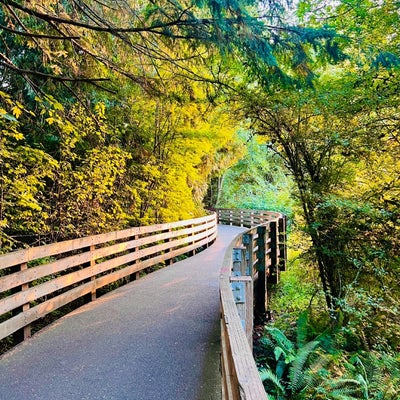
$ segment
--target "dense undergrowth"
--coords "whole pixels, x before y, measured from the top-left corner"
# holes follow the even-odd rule
[[[326,308],[322,291],[315,272],[311,272],[306,260],[301,258],[298,249],[291,249],[288,270],[282,273],[281,282],[273,290],[270,305],[273,317],[260,332],[255,342],[255,357],[266,391],[272,400],[297,399],[301,400],[316,399],[348,400],[359,399],[399,400],[398,388],[400,384],[400,341],[398,335],[398,325],[393,323],[379,315],[378,309],[366,316],[367,312],[362,308],[347,308],[346,317],[334,324]],[[299,240],[299,236],[294,233],[291,242]],[[396,312],[392,309],[385,312]],[[380,319],[387,322],[381,324]]]

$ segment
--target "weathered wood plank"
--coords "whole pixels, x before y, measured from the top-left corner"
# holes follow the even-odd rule
[[[108,260],[103,262],[56,278],[12,295],[0,300],[0,315],[12,310],[26,303],[31,302],[56,291],[62,289],[101,273],[107,272],[109,270],[126,264],[132,261],[156,254],[162,251],[182,246],[188,243],[195,243],[190,246],[182,248],[183,252],[178,253],[182,254],[199,246],[198,241],[204,238],[203,232],[193,236],[188,236],[183,238],[142,249],[134,253],[129,253],[125,255]],[[165,253],[163,260],[170,259],[174,252]],[[63,265],[64,260],[60,260]]]
[[[29,269],[5,276],[0,278],[0,292],[7,290],[12,288],[59,272],[100,258],[105,257],[111,254],[117,254],[135,248],[155,242],[163,240],[170,239],[186,235],[190,235],[199,232],[205,232],[207,228],[213,226],[213,220],[203,225],[198,225],[177,231],[173,231],[149,236],[139,239],[133,240],[104,247],[88,252],[81,253],[73,256],[66,257],[62,259],[37,266]],[[91,249],[95,246],[91,244]]]
[[[253,400],[260,400],[266,398],[265,391],[257,370],[247,338],[243,329],[235,307],[230,286],[226,287],[226,282],[221,282],[221,306],[226,328],[226,333],[230,344],[235,373],[237,378],[240,395],[240,399]]]
[[[69,303],[78,298],[90,293],[94,284],[93,282],[88,282],[69,291],[53,298],[34,307],[30,308],[27,312],[21,313],[5,321],[0,324],[0,339],[4,338],[16,331],[30,324],[38,319],[43,317],[53,311]]]
[[[221,343],[222,351],[221,356],[222,378],[222,400],[240,400],[239,393],[238,384],[235,371],[230,347],[230,343],[227,334],[227,326],[225,318],[221,318]]]
[[[56,291],[91,278],[91,281],[82,284],[29,309],[11,318],[0,324],[0,339],[5,337],[22,328],[62,306],[90,293],[95,293],[97,289],[134,273],[205,245],[216,238],[215,216],[208,219],[202,226],[197,224],[187,229],[172,231],[173,240],[151,246],[96,264],[82,254],[70,257],[47,264],[46,268],[58,269],[60,262],[63,266],[71,264],[71,259],[84,263],[90,261],[89,266],[30,288],[26,287],[23,292],[19,292],[0,300],[0,315],[20,306],[41,298]],[[164,234],[157,234],[145,238],[129,241],[137,246],[139,242],[144,245],[153,243],[152,240],[166,238]],[[121,267],[134,261],[135,264],[122,268],[107,275],[96,277],[98,274],[106,272],[114,268]],[[120,253],[122,248],[114,245],[104,249],[108,251],[111,247]],[[96,257],[102,254],[103,248],[94,251],[91,245],[92,253],[96,253]],[[167,249],[169,253],[159,254]],[[145,257],[151,257],[143,261],[139,261]],[[30,268],[22,273],[30,272]],[[37,275],[32,276],[37,280]],[[183,231],[186,236],[182,237]]]
[[[216,220],[216,215],[210,215],[204,217],[164,224],[160,224],[142,227],[135,227],[124,230],[107,233],[55,243],[42,246],[28,248],[5,254],[0,256],[0,269],[3,269],[39,258],[49,257],[63,253],[78,250],[93,245],[97,245],[111,241],[115,241],[149,233],[166,231],[170,229],[174,229],[186,226],[199,225]]]
[[[115,281],[123,278],[135,272],[135,271],[144,269],[155,265],[167,260],[170,256],[175,257],[189,252],[195,248],[199,243],[201,247],[206,244],[209,239],[204,239],[198,243],[187,247],[177,249],[169,253],[163,254],[147,260],[143,261],[139,264],[134,264],[125,268],[115,271],[109,274],[96,279],[96,287],[99,288]]]
[[[244,329],[250,349],[252,352],[253,344],[253,280],[251,276],[230,276],[230,282],[233,283],[237,282],[238,283],[244,284],[244,293],[245,297],[241,303],[236,302],[236,306],[238,314],[240,318],[244,323]]]

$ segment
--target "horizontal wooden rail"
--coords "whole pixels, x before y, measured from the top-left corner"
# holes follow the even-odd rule
[[[24,249],[0,256],[0,340],[14,333],[14,339],[19,341],[31,335],[30,324],[57,309],[83,296],[90,295],[90,300],[96,299],[96,290],[128,276],[135,279],[140,271],[159,264],[170,263],[176,257],[208,245],[215,240],[217,232],[217,223],[216,214],[189,220],[143,227],[139,227],[41,246]]]
[[[216,209],[217,214],[219,223],[227,225],[232,225],[246,227],[253,227],[264,224],[272,220],[278,219],[283,215],[276,212],[261,210],[252,210],[230,209]]]
[[[284,270],[286,262],[286,217],[281,214],[272,212],[252,210],[216,209],[220,223],[250,227],[245,233],[240,235],[233,241],[225,254],[220,276],[221,328],[222,358],[222,394],[223,400],[265,400],[267,396],[257,370],[252,351],[253,313],[265,314],[267,310],[268,285],[278,283],[280,271]]]

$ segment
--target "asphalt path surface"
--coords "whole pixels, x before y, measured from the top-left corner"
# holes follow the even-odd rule
[[[245,229],[220,225],[218,237],[213,245],[195,256],[160,270],[107,294],[67,315],[18,346],[0,358],[0,400],[114,400],[220,400],[221,385],[220,376],[219,273],[226,248],[234,237]]]

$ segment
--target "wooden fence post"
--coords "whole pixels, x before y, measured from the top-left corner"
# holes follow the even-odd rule
[[[236,276],[243,276],[247,275],[247,266],[245,253],[246,249],[243,245],[238,247],[234,247],[233,249],[232,260],[232,265],[233,275]]]
[[[172,265],[173,263],[173,257],[172,257],[167,260],[167,265]],[[173,239],[169,237],[167,241],[170,243]],[[169,234],[171,234],[172,230],[170,227],[168,230]],[[171,248],[167,251],[170,253],[172,252],[172,248]]]
[[[279,219],[278,228],[279,235],[278,239],[279,245],[279,267],[280,271],[285,271],[286,269],[287,255],[287,235],[286,231],[287,225],[287,218],[288,217],[284,216]]]
[[[191,256],[195,256],[196,254],[196,249],[194,249],[190,252]],[[196,226],[193,224],[189,226],[192,227],[190,228],[194,228]],[[192,233],[191,232],[191,236],[193,236],[196,234]],[[192,243],[193,244],[195,244],[194,240]]]
[[[235,301],[238,314],[242,323],[243,328],[245,332],[247,340],[251,349],[253,348],[253,279],[249,276],[231,276],[230,281],[233,293],[234,301]]]
[[[253,297],[253,279],[248,268],[248,263],[246,257],[246,246],[239,246],[237,247],[233,247],[232,252],[232,275],[230,278],[231,286],[236,307],[244,330],[251,349],[253,340],[252,336],[253,328],[253,306],[254,302]]]
[[[270,268],[270,272],[267,279],[268,283],[275,284],[279,283],[279,253],[277,225],[277,221],[270,221],[270,245],[271,251],[270,255],[271,263]]]
[[[244,221],[243,210],[240,210],[239,217],[239,226],[243,227],[244,225]]]
[[[95,248],[95,246],[91,244],[89,250],[91,255],[90,260],[90,267],[93,268],[95,267],[95,260],[92,254],[94,252]],[[96,289],[94,285],[93,286],[91,292],[91,299],[89,300],[93,301],[96,300],[97,296]],[[93,283],[96,279],[96,275],[92,275],[90,279]]]
[[[140,271],[136,271],[138,272],[135,272],[129,276],[130,281],[138,280],[140,277]],[[133,250],[134,253],[140,250],[140,247],[137,247],[133,248]],[[134,264],[136,264],[140,263],[140,259],[137,258],[134,262]],[[139,235],[134,235],[134,240],[138,240],[139,239]]]
[[[257,239],[257,248],[258,246],[257,256],[258,260],[257,265],[258,278],[256,282],[255,289],[255,308],[257,315],[264,315],[266,312],[266,293],[267,289],[266,282],[266,226],[258,226],[257,229],[258,238]]]
[[[20,343],[31,336],[31,325],[29,324],[24,327],[13,333],[13,338],[14,344]],[[30,303],[26,303],[12,311],[12,315],[14,316],[22,312],[28,311],[30,307]],[[29,284],[25,283],[20,286],[13,288],[11,292],[15,293],[29,289]],[[22,271],[26,270],[28,267],[26,262],[25,262],[15,267],[15,272]]]
[[[246,275],[251,276],[253,277],[254,273],[253,268],[254,264],[254,260],[253,255],[254,254],[253,247],[253,234],[249,233],[245,233],[242,237],[242,242],[246,249],[246,256],[245,254],[246,262],[247,266]]]

